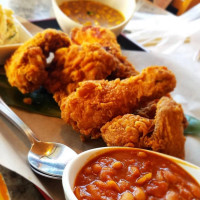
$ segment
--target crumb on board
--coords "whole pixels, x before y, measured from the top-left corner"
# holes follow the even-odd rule
[[[32,99],[29,97],[27,97],[23,99],[23,102],[26,104],[31,105],[32,103]]]

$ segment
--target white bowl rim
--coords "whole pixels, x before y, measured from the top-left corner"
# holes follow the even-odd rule
[[[96,154],[90,155],[86,160],[86,162],[80,164],[79,171],[80,171],[83,166],[90,160],[106,152],[111,150],[112,151],[118,149],[127,149],[148,152],[156,155],[161,156],[177,164],[182,168],[191,176],[200,184],[200,180],[199,182],[188,170],[183,168],[183,166],[186,166],[192,169],[198,170],[200,173],[200,167],[193,164],[189,162],[176,157],[175,157],[165,154],[162,153],[149,150],[137,148],[128,147],[112,146],[110,147],[101,147],[88,150],[84,151],[77,155],[77,157],[70,161],[65,168],[63,173],[62,182],[63,187],[65,195],[65,197],[67,193],[69,199],[72,200],[78,200],[75,195],[72,189],[68,180],[69,180],[69,172],[73,163],[77,161],[80,157],[84,156],[93,152],[98,154]]]
[[[114,30],[120,28],[118,27],[123,27],[133,16],[136,9],[136,0],[131,0],[129,1],[133,3],[133,6],[134,10],[133,8],[132,12],[129,17],[126,18],[123,22],[119,24],[108,28],[109,29],[113,31]],[[65,18],[66,18],[78,26],[84,26],[81,24],[76,22],[66,15],[60,8],[57,2],[57,0],[52,0],[54,4],[57,8],[62,14],[64,17]],[[125,14],[123,13],[122,13],[123,15]]]
[[[52,0],[54,6],[56,6],[56,7],[62,15],[65,19],[66,18],[77,26],[78,26],[82,25],[78,23],[71,19],[70,17],[66,16],[66,15],[60,8],[57,2],[57,0]]]

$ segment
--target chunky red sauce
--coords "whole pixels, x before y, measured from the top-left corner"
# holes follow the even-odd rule
[[[90,161],[82,168],[77,177],[75,183],[74,192],[77,198],[83,200],[159,200],[163,199],[172,200],[200,200],[200,185],[186,171],[176,164],[168,159],[158,156],[148,152],[147,153],[140,150],[135,150],[129,149],[119,150],[111,151],[98,156]]]

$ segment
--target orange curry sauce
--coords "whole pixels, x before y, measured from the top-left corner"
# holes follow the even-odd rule
[[[67,1],[61,4],[60,7],[63,12],[69,17],[73,20],[81,24],[85,25],[102,26],[107,28],[110,27],[115,26],[121,23],[125,20],[124,16],[117,10],[99,2],[95,1],[84,0],[81,0],[77,1]]]
[[[200,200],[200,187],[196,180],[191,176],[182,168],[170,160],[151,153],[147,153],[140,150],[124,149],[126,150],[114,150],[98,156],[90,161],[82,168],[77,177],[75,182],[74,191],[75,194],[78,199],[91,200],[162,200],[167,199],[174,200],[178,199],[187,200]]]

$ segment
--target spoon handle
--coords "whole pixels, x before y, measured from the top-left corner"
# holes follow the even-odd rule
[[[14,125],[19,129],[25,133],[25,134],[28,138],[32,144],[36,141],[39,141],[34,134],[30,128],[15,114],[6,104],[0,96],[0,113],[5,117]]]

